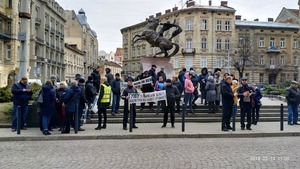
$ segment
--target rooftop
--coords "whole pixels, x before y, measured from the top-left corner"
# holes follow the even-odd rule
[[[249,21],[237,20],[236,19],[235,24],[236,26],[245,27],[255,27],[266,28],[270,28],[287,29],[297,29],[297,30],[299,29],[299,25],[297,24],[284,23],[268,22]]]
[[[233,12],[237,11],[233,8],[228,6],[210,6],[206,5],[208,6],[198,5],[193,5],[195,6],[191,6],[184,9],[182,10],[197,9],[201,9],[208,10],[219,11],[217,10],[222,11],[228,11]]]

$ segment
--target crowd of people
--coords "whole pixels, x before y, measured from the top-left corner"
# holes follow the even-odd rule
[[[199,76],[192,67],[188,70],[182,69],[177,76],[173,76],[172,79],[168,79],[163,67],[159,72],[156,72],[156,65],[152,65],[151,69],[143,72],[134,79],[129,72],[124,81],[127,83],[127,87],[121,91],[122,80],[119,73],[115,73],[115,79],[108,67],[104,78],[100,76],[100,67],[97,67],[91,74],[86,81],[80,74],[75,75],[75,80],[70,82],[69,86],[64,82],[60,82],[58,88],[56,85],[57,76],[51,76],[50,80],[45,83],[39,93],[37,99],[39,103],[40,127],[41,132],[45,135],[50,135],[52,130],[58,127],[62,134],[70,133],[71,127],[78,127],[78,131],[83,131],[81,118],[84,110],[88,110],[85,116],[86,119],[94,113],[91,110],[93,106],[97,105],[98,111],[98,124],[95,130],[107,129],[107,109],[111,106],[111,115],[120,114],[120,100],[124,99],[123,122],[123,129],[127,130],[128,117],[131,109],[133,112],[133,128],[138,128],[135,123],[136,121],[136,104],[128,104],[129,93],[138,93],[137,88],[133,84],[134,81],[145,79],[150,77],[151,82],[138,87],[143,93],[165,90],[167,99],[162,101],[156,102],[157,106],[155,110],[153,101],[149,103],[149,109],[158,114],[164,112],[162,129],[167,126],[168,116],[170,113],[171,127],[175,129],[175,111],[179,114],[184,113],[195,114],[196,102],[199,97],[201,100],[199,104],[208,105],[209,113],[218,113],[222,107],[222,119],[221,130],[224,131],[232,130],[231,123],[231,118],[236,116],[237,112],[238,102],[241,110],[240,115],[241,130],[252,130],[251,125],[256,125],[259,121],[259,112],[262,105],[261,101],[262,95],[256,84],[248,84],[248,77],[242,77],[240,82],[232,75],[225,73],[222,77],[220,68],[210,72],[206,67],[202,69]],[[24,76],[20,81],[12,86],[12,92],[14,96],[12,132],[16,131],[17,111],[19,105],[22,113],[22,128],[26,130],[26,117],[28,106],[28,102],[33,93],[27,83],[28,79]],[[288,125],[297,125],[298,115],[298,106],[300,102],[300,93],[297,87],[297,82],[293,81],[291,87],[287,90],[286,95],[288,106]],[[141,103],[140,111],[144,111],[146,103]],[[78,113],[78,121],[75,122],[75,113]]]

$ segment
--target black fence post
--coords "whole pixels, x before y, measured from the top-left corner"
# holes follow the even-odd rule
[[[283,116],[283,104],[281,104],[280,111],[280,131],[283,131],[284,130],[284,126],[283,123],[284,125],[283,119],[284,121]]]
[[[133,128],[133,104],[130,104],[130,125],[129,132],[132,132]]]
[[[188,103],[184,103],[183,107],[182,111],[183,109],[182,114],[182,132],[185,132],[185,120],[186,106],[187,108],[186,104]]]
[[[76,104],[75,117],[75,121],[74,125],[76,126],[74,126],[75,132],[76,135],[78,132],[78,126],[79,128],[78,124],[79,126],[78,119],[79,121],[78,117],[79,119],[78,114],[78,104]]]
[[[233,110],[232,117],[233,115],[232,120],[232,130],[235,131],[236,125],[235,127],[236,120],[237,106],[238,105],[233,105]]]
[[[21,134],[21,123],[22,119],[21,121],[22,117],[21,112],[21,108],[19,105],[17,108],[17,134]]]

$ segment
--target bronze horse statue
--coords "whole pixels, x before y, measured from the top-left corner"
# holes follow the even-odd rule
[[[163,56],[168,58],[173,56],[178,53],[179,49],[179,45],[175,43],[172,43],[172,38],[176,36],[182,32],[182,29],[177,25],[175,23],[175,19],[173,24],[169,22],[161,24],[162,25],[163,25],[162,29],[158,32],[156,32],[156,30],[159,25],[159,20],[154,18],[151,18],[146,21],[148,22],[144,29],[143,33],[140,35],[135,35],[133,38],[133,44],[140,40],[144,40],[148,42],[153,47],[158,47],[162,50],[154,55],[155,58],[158,55],[163,54],[165,55]],[[168,30],[172,28],[173,27],[177,28],[176,29],[172,34],[171,38],[167,39],[168,38],[163,37],[163,33]],[[174,51],[170,54],[167,52],[173,48],[174,47],[175,47]]]

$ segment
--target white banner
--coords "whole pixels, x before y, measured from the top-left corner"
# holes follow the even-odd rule
[[[142,85],[152,83],[152,77],[150,77],[137,81],[133,82],[133,86],[136,87],[142,87]],[[121,90],[124,90],[127,86],[127,82],[123,82],[120,84]]]
[[[138,103],[155,102],[165,100],[167,99],[166,95],[166,91],[164,90],[160,91],[158,91],[147,93],[130,93],[129,96],[129,104]]]

